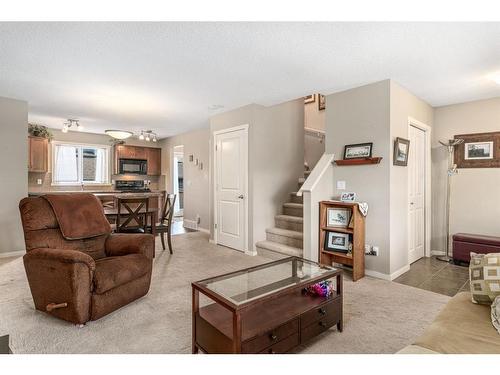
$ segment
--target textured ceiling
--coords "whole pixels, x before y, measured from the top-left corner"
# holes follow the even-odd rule
[[[487,79],[488,75],[500,70],[500,23],[0,23],[0,95],[29,101],[29,119],[60,128],[64,119],[70,117],[79,118],[87,131],[100,132],[108,128],[132,130],[151,129],[164,137],[204,126],[211,115],[251,103],[269,105],[293,99],[313,92],[332,93],[390,77],[434,106],[500,96],[500,86]],[[223,109],[211,110],[211,105],[224,105]]]

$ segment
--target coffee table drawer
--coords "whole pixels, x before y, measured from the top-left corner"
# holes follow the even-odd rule
[[[299,334],[297,333],[290,336],[288,337],[266,349],[260,352],[259,354],[280,354],[288,352],[290,350],[299,344]]]
[[[291,321],[280,326],[275,329],[268,331],[262,335],[253,338],[242,343],[242,353],[258,353],[270,346],[281,341],[296,333],[298,338],[299,326],[299,322],[297,318]]]
[[[334,314],[323,319],[321,319],[305,327],[301,327],[301,343],[305,342],[311,338],[327,330],[331,327],[339,322],[339,315]]]
[[[322,319],[327,321],[333,315],[340,316],[340,305],[341,301],[340,298],[337,298],[332,301],[322,305],[307,312],[301,315],[301,327],[304,327]]]

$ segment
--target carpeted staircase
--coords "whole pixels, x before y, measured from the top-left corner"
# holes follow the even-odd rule
[[[303,203],[302,196],[297,196],[295,192],[290,193],[289,202],[283,204],[282,214],[275,216],[275,226],[271,228],[266,229],[266,240],[258,242],[256,244],[257,253],[266,257],[274,259],[282,258],[284,255],[303,257]],[[298,188],[300,188],[311,171],[308,170],[304,172],[304,177],[298,179]]]

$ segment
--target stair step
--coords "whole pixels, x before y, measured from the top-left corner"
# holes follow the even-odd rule
[[[292,204],[293,203],[303,203],[303,196],[297,196],[297,192],[291,192],[290,195]]]
[[[310,170],[306,170],[308,171],[304,171],[304,177],[307,178],[310,174],[312,171]]]
[[[298,188],[299,190],[305,181],[305,178],[301,177],[299,178],[298,179]]]
[[[275,224],[277,228],[279,228],[302,232],[303,230],[303,217],[298,216],[280,215],[276,215],[275,218]]]
[[[303,257],[303,249],[290,246],[266,240],[262,241],[256,243],[257,253],[260,255],[273,259],[279,259],[284,257],[282,256],[292,256]]]
[[[298,216],[303,217],[303,204],[299,203],[284,203],[283,206],[283,214],[285,215],[294,216]]]
[[[298,231],[289,230],[275,227],[276,228],[270,228],[266,229],[266,240],[282,244],[293,247],[299,248],[303,248],[303,233]]]

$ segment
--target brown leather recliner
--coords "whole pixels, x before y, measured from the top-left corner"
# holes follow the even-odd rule
[[[97,198],[90,194],[55,195],[22,199],[19,205],[21,214],[27,252],[23,259],[28,280],[36,309],[76,324],[82,324],[91,320],[96,320],[125,305],[147,294],[150,287],[154,249],[154,237],[149,234],[111,234],[111,229],[104,215],[102,207]]]

